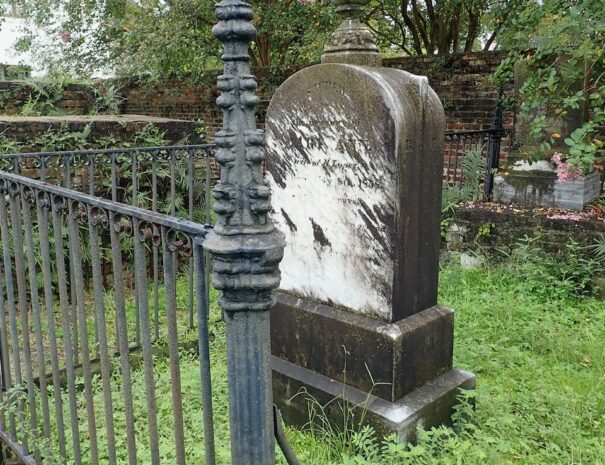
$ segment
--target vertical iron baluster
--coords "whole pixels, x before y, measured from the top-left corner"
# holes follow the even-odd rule
[[[194,254],[196,289],[197,307],[197,325],[200,371],[201,377],[201,390],[203,409],[204,435],[205,449],[205,459],[207,465],[215,465],[216,461],[215,456],[215,447],[213,417],[212,388],[211,383],[210,355],[209,332],[208,326],[209,320],[209,290],[207,285],[206,274],[205,252],[201,244],[201,240],[197,240],[194,245]]]
[[[95,157],[92,153],[88,157],[88,191],[89,195],[94,196],[95,194]]]
[[[90,347],[88,333],[88,328],[86,310],[86,298],[83,273],[81,244],[79,228],[77,221],[80,214],[86,214],[85,210],[80,210],[73,202],[69,202],[68,213],[68,230],[70,255],[73,262],[75,282],[70,283],[75,287],[76,297],[76,307],[82,341],[81,347],[82,355],[82,363],[84,383],[84,393],[86,401],[86,409],[91,461],[92,465],[98,465],[99,461],[96,428],[96,420],[93,399],[92,374],[90,356]]]
[[[16,184],[12,184],[9,188],[9,201],[13,234],[13,240],[15,264],[15,273],[17,280],[17,295],[18,307],[20,318],[22,343],[29,408],[29,434],[33,437],[35,454],[37,459],[39,459],[39,451],[37,447],[38,426],[37,415],[37,409],[35,396],[36,388],[34,382],[31,349],[31,345],[29,323],[29,312],[28,297],[24,259],[25,252],[23,244],[23,232],[21,216],[20,199],[21,195],[20,186]]]
[[[501,86],[499,90],[498,100],[493,112],[492,122],[489,134],[487,150],[487,160],[486,173],[484,187],[484,199],[488,201],[491,197],[493,189],[494,174],[499,168],[501,146],[501,142],[504,135],[504,129],[503,122],[504,110],[503,106],[504,88]]]
[[[158,246],[154,244],[152,247],[153,258],[152,256],[153,264],[153,291],[154,313],[154,336],[157,341],[159,338],[159,253]],[[152,154],[152,211],[156,213],[158,209],[157,188],[157,168],[158,152],[154,151]]]
[[[206,153],[205,160],[205,196],[204,201],[205,217],[205,221],[207,225],[211,224],[211,173],[211,162],[210,158],[212,154],[211,149],[208,149]]]
[[[193,206],[194,200],[194,150],[188,150],[185,152],[188,159],[188,208],[190,221],[194,221],[194,210]],[[194,327],[194,270],[193,254],[189,259],[189,270],[188,274],[189,278],[189,325],[192,330]]]
[[[175,150],[170,150],[168,154],[169,158],[170,180],[170,215],[174,217],[176,214],[176,154]]]
[[[452,148],[452,142],[451,137],[448,142],[448,151],[447,162],[446,167],[447,165],[446,172],[446,181],[449,186],[450,184],[450,174],[451,168]]]
[[[155,396],[155,382],[153,364],[151,337],[151,328],[149,319],[148,288],[145,246],[144,241],[148,238],[153,239],[153,226],[149,225],[149,235],[143,229],[143,225],[136,219],[133,224],[134,234],[134,239],[135,281],[136,291],[140,304],[143,358],[146,394],[148,428],[150,440],[149,444],[151,456],[151,465],[159,465],[160,459],[158,436],[157,412]]]
[[[456,148],[454,154],[454,162],[453,181],[452,185],[456,185],[458,182],[458,159],[461,154],[460,153],[460,145],[461,139],[462,137],[463,149],[464,147],[464,141],[463,136],[460,136],[456,138]]]
[[[0,233],[2,237],[4,270],[4,274],[6,281],[6,295],[8,306],[11,350],[13,358],[14,376],[14,383],[10,386],[15,389],[21,389],[22,381],[21,362],[20,358],[18,328],[17,324],[15,294],[13,275],[13,267],[11,254],[10,239],[8,220],[8,212],[5,195],[9,190],[4,189],[0,196]],[[24,425],[25,416],[24,411],[24,404],[22,400],[18,398],[17,405],[17,413],[15,425],[21,427]],[[24,450],[29,451],[27,436],[24,436],[21,444]],[[16,441],[18,440],[16,428],[13,432]]]
[[[5,433],[6,429],[6,418],[5,414],[6,410],[6,406],[4,397],[4,393],[8,386],[5,380],[5,376],[7,364],[5,362],[4,353],[6,349],[6,326],[4,302],[4,297],[2,293],[0,296],[0,309],[2,312],[1,317],[0,330],[0,362],[1,366],[0,379],[0,430]],[[0,266],[0,294],[3,290],[1,284],[2,272]],[[0,462],[1,464],[3,459],[2,452],[0,449]]]
[[[171,376],[171,386],[175,437],[176,459],[177,465],[185,465],[184,429],[183,423],[182,400],[179,361],[179,354],[177,320],[176,295],[176,276],[174,264],[176,261],[176,255],[171,244],[171,232],[167,229],[163,227],[162,234],[164,275],[168,340],[170,372]]]
[[[114,279],[114,293],[117,328],[117,334],[121,368],[124,400],[124,405],[128,454],[128,459],[129,465],[137,465],[136,443],[131,373],[129,361],[129,348],[125,304],[123,274],[123,268],[120,239],[120,234],[124,226],[114,214],[110,214],[110,235],[112,255],[112,264]]]
[[[39,173],[40,179],[42,182],[46,182],[46,180],[47,160],[45,156],[41,156],[40,159],[40,164]]]
[[[10,356],[6,316],[6,305],[4,297],[4,279],[3,277],[4,273],[2,267],[0,267],[0,309],[2,313],[0,316],[0,344],[2,351],[1,355],[2,359],[2,384],[0,387],[2,398],[2,404],[8,401],[4,399],[4,392],[12,387],[12,380],[10,364]],[[16,428],[15,417],[12,409],[9,409],[8,415],[10,432],[11,436],[16,438]],[[4,421],[4,411],[2,414],[2,418]]]
[[[131,155],[131,173],[132,195],[132,205],[138,208],[138,153],[134,151]],[[140,317],[140,303],[138,294],[135,293],[135,340],[137,345],[140,345],[141,341]]]
[[[74,355],[73,364],[78,366],[79,362],[79,345],[78,322],[76,303],[76,297],[74,284],[74,275],[73,260],[68,260],[69,266],[69,278],[68,287],[70,294],[71,322],[73,333],[73,351]],[[71,168],[71,154],[67,154],[63,156],[64,164],[64,170],[63,179],[64,187],[68,189],[72,189]]]
[[[117,192],[118,174],[116,164],[117,163],[116,159],[117,155],[115,152],[111,152],[110,156],[111,174],[111,197],[112,201],[116,202],[118,200],[117,196]]]
[[[89,195],[94,196],[95,194],[95,155],[91,153],[88,157],[88,172],[89,184],[88,189]],[[95,318],[94,323],[95,349],[96,357],[99,358],[100,357],[99,346],[99,338],[98,319]]]
[[[70,328],[70,316],[68,307],[67,270],[65,262],[63,231],[63,217],[67,210],[64,199],[55,195],[51,200],[52,204],[52,221],[55,243],[55,250],[56,268],[63,333],[65,352],[65,357],[71,427],[73,451],[73,455],[72,459],[76,465],[82,465],[79,422],[77,403],[75,382],[74,357],[72,343],[72,338]]]
[[[60,457],[66,462],[66,441],[64,424],[61,379],[57,342],[57,332],[55,320],[53,290],[49,236],[49,230],[48,213],[50,206],[50,200],[48,196],[43,194],[38,194],[36,199],[37,213],[39,228],[40,252],[41,252],[44,295],[46,311],[51,360],[53,387],[53,391]]]
[[[113,402],[111,388],[111,366],[105,316],[104,293],[100,249],[99,230],[107,219],[104,212],[100,212],[95,209],[89,209],[88,219],[91,255],[91,261],[94,305],[98,331],[98,344],[103,390],[105,422],[107,437],[107,452],[109,465],[117,465],[115,438],[115,433],[113,413]]]
[[[75,366],[79,364],[79,343],[78,320],[76,305],[76,292],[74,284],[74,269],[73,260],[70,259],[68,264],[69,268],[69,288],[71,315],[71,324],[73,332],[73,353],[74,357],[72,362]],[[63,156],[64,164],[64,187],[70,190],[72,186],[71,173],[71,154],[67,154]]]
[[[41,320],[41,311],[40,298],[38,288],[38,276],[36,264],[36,251],[33,238],[33,226],[31,210],[31,203],[34,195],[34,191],[25,191],[22,196],[22,207],[27,253],[27,262],[31,299],[38,364],[39,384],[40,387],[44,429],[44,436],[49,440],[51,435],[50,415],[46,371],[46,364],[44,352],[44,344]]]

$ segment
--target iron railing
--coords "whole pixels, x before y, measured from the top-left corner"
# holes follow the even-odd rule
[[[211,223],[210,203],[212,186],[218,173],[214,159],[216,144],[189,145],[135,148],[125,148],[8,154],[0,155],[0,170],[11,172],[92,195],[170,215],[207,223]]]
[[[211,208],[211,190],[216,181],[217,170],[214,158],[216,144],[108,149],[55,152],[36,152],[0,155],[0,169],[17,174],[24,174],[33,179],[129,205],[208,225],[214,223]],[[151,271],[153,278],[153,309],[159,309],[159,280],[161,271],[159,250],[155,247],[152,251]],[[193,328],[195,311],[192,298],[189,302],[190,324]],[[189,279],[190,295],[193,295],[194,279],[191,273]],[[102,271],[104,279],[110,271],[106,263]],[[189,268],[193,270],[193,257],[189,257]],[[69,265],[70,280],[73,275],[73,264]]]
[[[2,253],[0,308],[9,310],[0,317],[0,338],[2,378],[0,424],[0,438],[24,464],[56,461],[70,464],[167,463],[187,464],[188,440],[200,441],[200,437],[191,438],[184,425],[191,420],[184,409],[180,362],[187,347],[199,357],[199,399],[204,420],[202,432],[206,463],[215,464],[208,329],[209,299],[202,242],[209,230],[209,226],[92,196],[10,173],[0,172],[0,230]],[[159,429],[157,399],[160,392],[171,392],[171,440],[167,439]],[[191,257],[193,268],[184,273],[194,277],[194,286],[177,295],[179,256]],[[151,285],[150,270],[154,251],[158,252],[163,267],[160,276],[161,300],[152,295],[159,290]],[[192,331],[184,298],[195,304],[197,319]],[[167,366],[169,390],[157,377],[158,366]],[[105,263],[111,263],[111,280],[103,282],[102,271]],[[141,386],[135,393],[134,376],[141,372]],[[165,448],[167,441],[170,445],[168,457]]]
[[[484,194],[484,199],[489,200],[492,195],[494,174],[498,171],[501,161],[514,150],[514,130],[504,128],[503,119],[503,90],[500,89],[498,101],[494,109],[492,123],[488,129],[450,132],[446,132],[445,137],[444,164],[443,181],[449,185],[465,183],[465,174],[462,168],[463,157],[471,150],[478,150],[483,154],[484,164],[481,168]]]

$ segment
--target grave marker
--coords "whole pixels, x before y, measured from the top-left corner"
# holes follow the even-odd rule
[[[273,194],[274,219],[287,238],[278,303],[272,311],[272,342],[275,394],[287,420],[299,424],[308,421],[305,396],[292,397],[303,387],[317,400],[326,402],[344,393],[351,404],[371,399],[368,418],[382,431],[397,431],[402,439],[410,438],[419,422],[431,426],[448,421],[458,388],[473,388],[474,375],[452,368],[453,312],[437,305],[437,291],[440,232],[442,161],[445,121],[442,105],[426,79],[403,71],[378,67],[381,59],[369,33],[357,19],[366,0],[335,1],[344,20],[326,49],[324,63],[299,71],[278,89],[267,112],[267,171]]]

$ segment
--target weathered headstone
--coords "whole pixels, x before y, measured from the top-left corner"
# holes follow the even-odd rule
[[[400,70],[380,68],[379,52],[357,17],[366,0],[335,1],[345,20],[326,49],[323,64],[304,69],[285,82],[276,93],[267,112],[267,168],[273,194],[274,219],[287,236],[278,301],[272,313],[272,344],[276,397],[288,421],[301,423],[308,420],[305,396],[295,396],[301,387],[321,403],[343,394],[352,405],[370,399],[368,416],[382,431],[396,431],[405,439],[420,421],[429,426],[448,421],[458,387],[473,387],[474,376],[452,368],[453,338],[453,312],[437,305],[438,260],[440,239],[442,156],[445,123],[442,105],[426,79]]]

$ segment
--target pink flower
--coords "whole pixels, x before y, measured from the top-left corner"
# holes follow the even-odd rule
[[[68,32],[66,31],[61,31],[59,34],[60,39],[65,43],[68,43],[70,40],[70,36]]]
[[[581,180],[583,176],[582,170],[578,167],[569,163],[562,161],[562,153],[555,152],[551,159],[557,167],[557,174],[558,182],[571,182]]]
[[[298,3],[301,5],[310,5],[315,3],[317,1],[315,0],[298,0]]]

